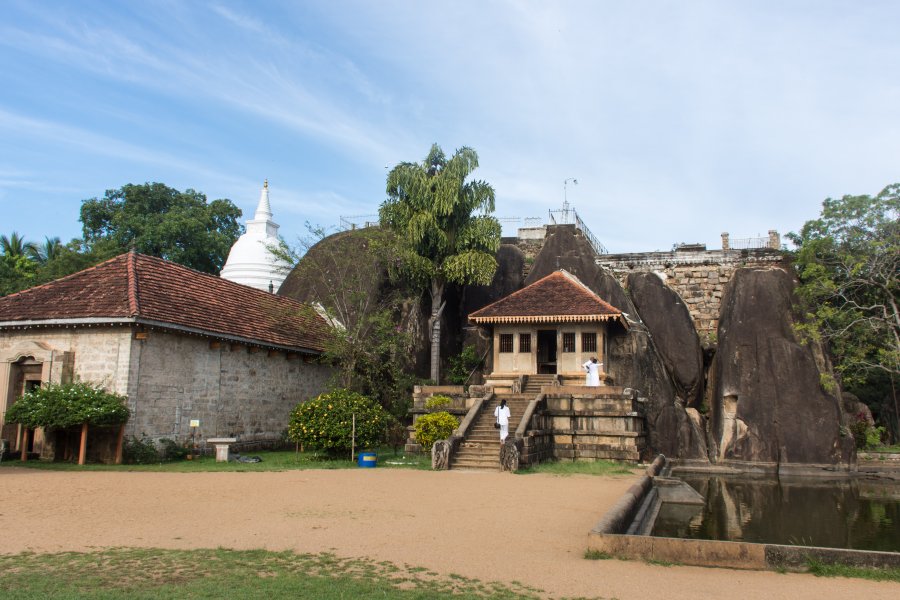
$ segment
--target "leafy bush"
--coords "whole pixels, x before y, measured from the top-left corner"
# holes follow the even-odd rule
[[[173,461],[185,459],[189,453],[189,449],[168,438],[161,438],[159,442],[162,448],[161,453],[162,458],[167,461]]]
[[[332,455],[351,450],[351,441],[354,413],[356,425],[356,447],[361,448],[371,448],[376,446],[383,436],[390,417],[383,408],[372,400],[355,392],[344,389],[336,389],[311,400],[298,404],[291,414],[288,429],[288,436],[291,440],[301,443],[304,448],[326,451]]]
[[[477,354],[476,350],[474,346],[465,346],[459,355],[450,357],[449,360],[449,368],[447,374],[447,380],[450,384],[459,385],[464,385],[472,372],[481,362],[481,358]]]
[[[452,434],[453,430],[458,427],[459,423],[455,417],[447,412],[437,412],[420,416],[417,420],[415,426],[415,433],[416,441],[426,450],[430,450],[434,443],[439,440],[446,439]]]
[[[428,409],[447,407],[452,404],[452,398],[445,395],[433,395],[425,401],[424,407]]]
[[[126,400],[124,396],[108,392],[98,386],[82,382],[75,383],[59,384],[50,383],[25,393],[6,413],[6,422],[17,423],[31,429],[39,427],[50,429],[62,429],[86,423],[90,425],[111,425],[125,423],[131,413],[125,404]]]
[[[876,427],[871,425],[864,417],[860,417],[851,425],[850,429],[855,439],[857,449],[861,450],[875,448],[882,445],[882,437],[885,432],[885,427],[881,426]]]
[[[132,436],[124,439],[123,450],[123,461],[127,464],[152,464],[161,462],[161,456],[154,443],[143,436],[139,438]]]
[[[387,426],[385,443],[393,449],[396,455],[402,447],[403,448],[406,442],[408,435],[407,428],[403,424],[396,420],[392,420]]]

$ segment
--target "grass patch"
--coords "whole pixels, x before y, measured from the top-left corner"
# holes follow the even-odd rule
[[[487,583],[457,575],[441,576],[428,571],[368,560],[339,558],[331,554],[297,554],[290,552],[215,550],[112,549],[93,553],[23,554],[0,557],[0,595],[9,599],[37,599],[60,600],[66,598],[101,599],[164,599],[239,598],[269,600],[284,598],[315,598],[324,600],[372,597],[402,600],[414,600],[450,596],[463,599],[534,599],[546,596],[539,590],[517,584]]]
[[[900,445],[894,445],[888,446],[882,445],[864,449],[864,452],[873,453],[900,453]]]
[[[594,549],[587,549],[584,554],[584,558],[588,560],[608,560],[614,558],[611,554],[607,552]]]
[[[0,462],[0,467],[21,467],[59,471],[133,471],[156,472],[197,472],[216,471],[253,472],[316,469],[356,469],[359,465],[348,459],[332,459],[320,453],[287,451],[261,451],[246,454],[261,457],[262,463],[215,462],[215,456],[205,456],[189,460],[141,465],[125,465],[89,464],[82,466],[73,463],[32,460],[25,462],[13,459],[7,459]],[[377,468],[431,469],[431,457],[426,454],[395,454],[392,449],[377,450]]]
[[[550,461],[520,469],[517,473],[522,474],[544,473],[563,476],[584,474],[593,475],[632,475],[635,471],[635,466],[629,464],[613,461],[600,460],[591,462],[583,461]]]
[[[646,564],[658,566],[669,567],[680,565],[680,563],[664,560],[651,559],[647,559],[644,561]]]
[[[817,576],[826,577],[839,577],[858,578],[879,581],[887,581],[900,582],[900,568],[881,568],[861,567],[838,564],[825,564],[814,559],[808,559],[807,564],[809,572]]]

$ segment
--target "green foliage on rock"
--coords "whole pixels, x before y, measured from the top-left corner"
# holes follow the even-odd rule
[[[458,420],[454,416],[447,412],[441,411],[420,416],[416,421],[415,426],[415,439],[421,445],[424,450],[429,451],[435,442],[440,440],[447,439],[459,425]]]
[[[380,206],[379,214],[381,225],[397,234],[400,241],[397,266],[407,278],[429,289],[431,300],[431,317],[429,321],[432,348],[430,379],[439,382],[440,319],[444,306],[444,291],[447,283],[489,285],[498,266],[495,256],[500,244],[501,226],[491,214],[494,210],[494,190],[488,183],[478,180],[466,181],[479,165],[476,150],[463,146],[448,159],[439,146],[435,143],[422,163],[404,162],[394,167],[388,175],[386,189],[389,198]]]
[[[320,450],[333,454],[350,451],[352,443],[353,421],[355,414],[356,447],[360,449],[375,447],[382,439],[392,418],[378,403],[358,393],[344,389],[336,389],[296,406],[290,417],[287,433],[289,439],[299,443],[306,449]]]
[[[845,196],[839,199],[825,199],[820,218],[806,222],[799,233],[790,233],[789,237],[797,247],[794,258],[801,284],[798,291],[807,315],[807,324],[800,327],[800,334],[826,342],[844,387],[855,392],[869,405],[888,396],[895,434],[899,433],[897,419],[896,379],[900,376],[900,184],[892,184],[875,196]],[[872,382],[884,381],[877,389],[872,389]]]
[[[126,400],[124,396],[108,392],[98,386],[82,382],[63,384],[50,383],[26,393],[12,405],[5,415],[6,422],[17,423],[32,429],[39,427],[50,429],[65,428],[83,424],[96,425],[114,425],[126,422],[131,413],[125,404]]]
[[[326,360],[336,365],[334,385],[353,390],[376,400],[397,419],[405,418],[410,402],[410,393],[415,379],[408,373],[411,369],[412,339],[402,316],[417,313],[418,305],[411,297],[419,294],[406,290],[401,281],[392,275],[390,266],[396,258],[396,236],[380,228],[368,227],[327,236],[323,229],[307,225],[310,235],[300,239],[300,246],[294,249],[285,243],[278,247],[270,248],[274,255],[288,264],[296,264],[278,293],[322,308],[329,326],[324,345]]]
[[[452,400],[449,396],[437,394],[432,396],[425,401],[424,406],[428,409],[441,408],[449,406],[452,404]]]
[[[457,355],[449,358],[450,365],[448,370],[447,377],[448,384],[463,385],[467,383],[471,374],[481,363],[481,359],[478,355],[474,346],[465,346],[461,352]]]

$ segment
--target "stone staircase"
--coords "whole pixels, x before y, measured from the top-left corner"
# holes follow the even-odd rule
[[[553,374],[534,374],[527,377],[522,393],[529,395],[532,399],[539,394],[542,386],[549,386],[554,384],[557,380],[557,376]]]
[[[494,410],[500,403],[502,399],[506,400],[511,412],[510,425],[510,437],[514,436],[515,430],[518,426],[528,404],[535,396],[537,392],[533,394],[498,394],[484,404],[479,414],[469,427],[466,438],[461,442],[456,452],[451,458],[450,469],[467,469],[496,470],[500,468],[499,457],[500,444],[499,437],[499,430],[494,427]]]

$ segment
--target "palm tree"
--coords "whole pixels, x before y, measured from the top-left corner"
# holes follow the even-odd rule
[[[14,231],[8,238],[6,235],[0,235],[0,250],[4,256],[14,257],[23,256],[31,257],[38,249],[34,242],[26,242],[24,238]]]
[[[50,238],[45,236],[45,242],[39,246],[33,243],[33,249],[29,251],[29,256],[36,262],[42,265],[58,257],[63,247],[59,237]]]
[[[446,284],[451,283],[462,285],[489,285],[498,266],[494,256],[500,245],[501,225],[491,214],[494,209],[494,189],[484,181],[467,179],[478,166],[477,152],[465,146],[448,159],[438,145],[434,144],[423,163],[400,162],[388,175],[387,184],[388,199],[382,204],[379,211],[381,225],[398,232],[407,250],[403,259],[422,284],[430,284],[431,310],[429,325],[431,336],[431,379],[437,383],[439,379],[441,327],[440,322],[445,303],[443,297]]]

